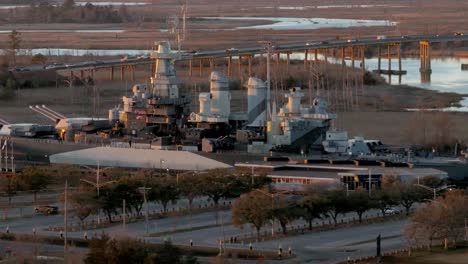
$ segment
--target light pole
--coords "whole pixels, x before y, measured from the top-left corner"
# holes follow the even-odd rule
[[[113,180],[102,183],[100,183],[100,173],[101,171],[99,161],[97,164],[97,169],[94,169],[90,167],[86,166],[81,166],[96,172],[96,182],[94,182],[84,179],[80,179],[80,181],[87,183],[91,185],[97,189],[97,197],[99,200],[100,194],[100,189],[101,187],[117,182]],[[98,216],[97,220],[99,226],[100,223],[100,209],[98,209]],[[103,169],[101,170],[103,171],[113,167],[107,167]]]
[[[148,208],[147,195],[146,195],[148,190],[152,189],[151,188],[145,187],[140,187],[139,190],[143,191],[143,195],[145,207],[145,218],[146,232],[146,236],[150,235],[149,234],[149,213]]]
[[[370,168],[368,168],[369,188],[369,196],[371,195],[372,187],[372,173]]]
[[[161,158],[160,161],[160,165],[159,169],[160,173],[160,177],[162,177],[162,164],[166,162],[167,161]]]
[[[65,263],[67,263],[68,244],[67,239],[67,230],[68,232],[67,225],[67,208],[68,184],[68,179],[65,180],[64,199],[64,255]]]
[[[433,200],[435,200],[437,195],[437,192],[450,188],[455,187],[454,185],[446,185],[434,188],[432,188],[428,186],[420,184],[414,184],[414,185],[425,189],[429,191],[433,192]]]
[[[272,201],[272,211],[274,211],[274,200],[275,196],[281,195],[282,194],[288,192],[287,190],[276,193],[269,193],[264,191],[260,189],[254,189],[254,190],[259,192],[267,196],[271,197]],[[274,224],[275,222],[273,216],[271,222],[272,222],[272,226],[271,231],[273,237],[274,235]]]

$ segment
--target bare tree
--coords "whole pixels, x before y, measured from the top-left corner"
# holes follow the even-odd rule
[[[12,62],[13,60],[13,65],[16,66],[16,58],[17,52],[20,47],[22,41],[21,39],[21,35],[18,31],[14,30],[12,30],[8,37],[9,43],[9,53],[11,54]]]

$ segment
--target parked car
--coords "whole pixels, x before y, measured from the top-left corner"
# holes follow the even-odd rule
[[[457,32],[455,33],[454,34],[454,35],[458,36],[462,36],[465,34],[462,32]]]
[[[390,215],[397,214],[400,212],[396,209],[394,208],[386,208],[384,211],[386,215]]]
[[[57,206],[50,206],[47,205],[43,206],[39,206],[34,208],[34,211],[39,214],[51,215],[58,214],[59,211]]]

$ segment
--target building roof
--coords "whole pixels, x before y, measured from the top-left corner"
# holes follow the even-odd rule
[[[56,154],[50,156],[50,163],[64,164],[96,166],[98,162],[100,166],[113,167],[136,168],[170,169],[170,170],[187,171],[192,170],[196,171],[220,168],[230,168],[230,165],[186,151],[158,150],[152,149],[118,148],[112,147],[99,147]]]

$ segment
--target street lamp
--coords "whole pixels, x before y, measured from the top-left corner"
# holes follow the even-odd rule
[[[83,167],[96,172],[96,182],[94,182],[84,179],[80,179],[80,181],[87,183],[91,185],[97,189],[97,197],[99,200],[100,193],[100,189],[101,187],[117,182],[113,180],[102,183],[100,183],[100,172],[108,169],[113,167],[107,167],[101,170],[99,162],[97,164],[97,169],[92,168],[87,166],[81,166]],[[101,212],[99,208],[98,211],[98,217],[97,222],[98,220],[98,226],[100,223],[100,214]]]
[[[254,191],[257,191],[263,194],[272,198],[272,212],[274,209],[274,200],[275,196],[277,196],[285,193],[289,191],[285,190],[277,193],[272,193],[266,192],[260,189],[254,189]],[[274,235],[274,224],[275,222],[273,216],[272,218],[272,227],[271,232],[273,237]]]
[[[162,177],[162,164],[166,162],[167,161],[161,158],[160,159],[160,165],[159,169],[160,173],[160,177]]]
[[[432,188],[428,186],[420,184],[414,184],[414,185],[425,189],[429,191],[433,192],[433,200],[437,199],[436,198],[437,192],[450,188],[455,187],[454,185],[446,185],[434,188]]]
[[[141,191],[143,191],[143,195],[145,207],[145,218],[146,232],[146,236],[150,235],[149,234],[149,213],[148,208],[147,195],[146,195],[148,190],[152,189],[151,188],[145,187],[139,187],[138,189]]]

